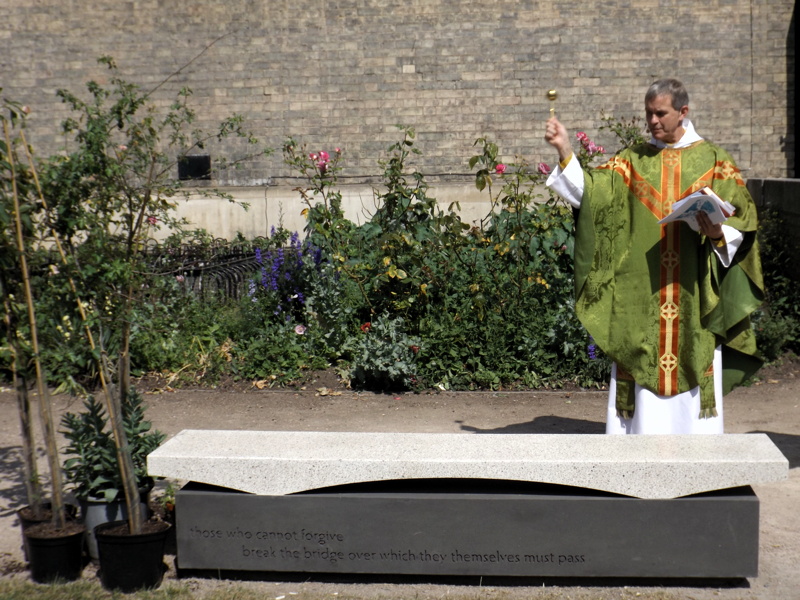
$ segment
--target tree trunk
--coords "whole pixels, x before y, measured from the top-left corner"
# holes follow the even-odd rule
[[[56,527],[63,529],[66,525],[66,517],[63,500],[62,479],[50,398],[43,367],[41,363],[38,342],[37,324],[28,268],[17,185],[13,146],[11,141],[7,122],[3,121],[4,133],[11,172],[12,195],[13,199],[15,232],[20,271],[24,289],[30,329],[30,337],[39,395],[39,410],[51,477],[53,522]]]

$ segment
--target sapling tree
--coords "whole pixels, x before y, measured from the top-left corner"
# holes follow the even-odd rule
[[[99,363],[98,376],[103,384],[108,384],[107,409],[117,450],[132,533],[141,529],[136,479],[122,420],[121,402],[130,394],[131,339],[136,308],[148,294],[150,278],[155,274],[146,251],[153,229],[166,228],[180,237],[187,223],[175,216],[176,201],[191,194],[177,175],[177,164],[186,156],[230,136],[243,138],[252,150],[224,164],[225,168],[271,150],[258,147],[258,140],[244,129],[244,119],[237,114],[226,119],[210,134],[195,127],[196,114],[189,104],[192,91],[183,87],[166,109],[160,109],[159,98],[122,78],[112,57],[103,57],[98,60],[110,70],[109,84],[103,85],[93,81],[87,84],[88,100],[64,89],[57,94],[75,113],[63,122],[63,130],[68,139],[68,153],[50,159],[42,173],[42,192],[48,206],[49,222],[55,237],[62,240],[68,262],[63,274],[77,282],[81,318],[97,333],[90,344]],[[207,194],[234,201],[219,190],[207,190]],[[76,291],[65,286],[52,292],[68,295]]]
[[[21,427],[25,486],[30,509],[37,519],[43,515],[41,484],[36,463],[34,438],[30,404],[28,395],[29,365],[34,366],[39,398],[38,405],[50,470],[53,526],[64,529],[66,522],[54,422],[46,378],[39,348],[37,317],[31,282],[29,258],[38,240],[38,222],[42,206],[37,203],[30,154],[21,131],[28,108],[3,98],[0,119],[3,134],[0,138],[0,295],[3,301],[6,346],[1,353],[6,353],[17,395]]]

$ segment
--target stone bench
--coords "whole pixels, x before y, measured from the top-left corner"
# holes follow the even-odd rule
[[[228,431],[184,430],[148,456],[149,475],[192,482],[176,494],[179,572],[226,571],[372,573],[439,575],[739,578],[757,575],[759,501],[749,486],[788,478],[788,461],[765,434],[664,436],[553,435]]]
[[[785,479],[788,475],[788,462],[765,434],[731,434],[719,436],[622,436],[555,434],[467,434],[239,431],[184,430],[147,457],[150,475],[200,482],[261,495],[283,495],[346,484],[375,481],[440,478],[495,479],[560,484],[642,498],[673,498],[704,492]]]

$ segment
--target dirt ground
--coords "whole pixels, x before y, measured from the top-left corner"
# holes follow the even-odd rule
[[[261,390],[249,385],[211,389],[171,389],[151,380],[139,387],[146,392],[147,415],[156,428],[171,436],[187,428],[273,430],[490,433],[603,433],[606,393],[599,391],[570,390],[518,392],[447,392],[393,395],[352,392],[325,373],[301,388],[284,390]],[[554,598],[593,599],[597,598],[724,599],[800,599],[800,368],[800,361],[787,359],[779,365],[763,369],[756,384],[735,390],[725,400],[725,429],[731,433],[765,432],[790,461],[789,480],[754,487],[761,503],[760,570],[757,578],[734,582],[712,582],[584,581],[580,580],[517,582],[510,586],[501,581],[427,581],[379,579],[323,581],[312,577],[291,581],[230,582],[200,579],[181,579],[199,596],[211,589],[234,585],[256,588],[266,598],[301,596],[315,598]],[[21,551],[21,536],[15,511],[26,503],[21,473],[19,423],[15,397],[8,388],[0,389],[0,577],[28,578]],[[80,410],[80,400],[55,397],[58,413]],[[170,568],[164,585],[175,579],[173,556],[166,557]],[[84,572],[83,578],[97,577],[90,565]]]

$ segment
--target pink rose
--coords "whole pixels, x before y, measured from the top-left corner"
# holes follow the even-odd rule
[[[323,162],[328,162],[330,158],[328,153],[325,151],[321,151],[319,154],[319,159]]]
[[[549,175],[551,171],[550,167],[545,163],[541,162],[538,165],[537,169],[540,174],[545,175]]]
[[[303,324],[299,324],[295,326],[294,330],[297,335],[302,335],[306,332],[306,328]]]
[[[502,175],[506,170],[506,165],[500,163],[496,165],[495,170],[497,174]]]

